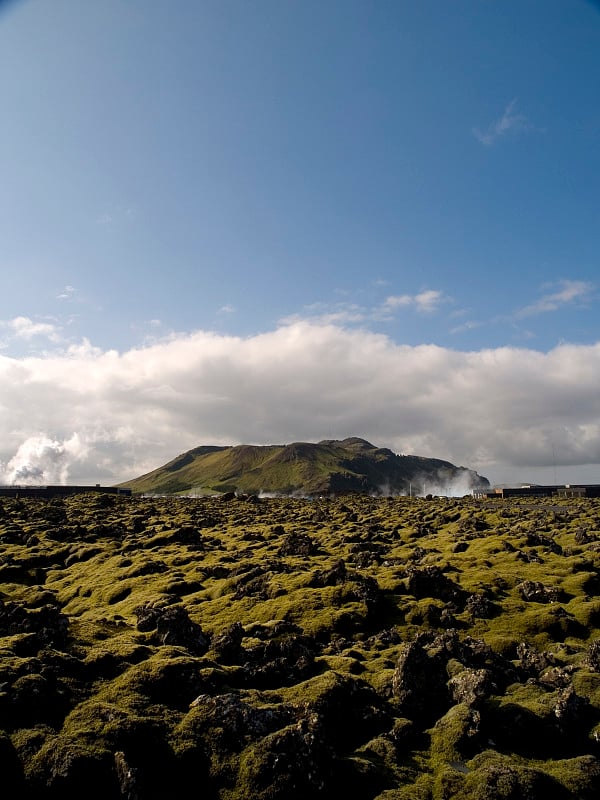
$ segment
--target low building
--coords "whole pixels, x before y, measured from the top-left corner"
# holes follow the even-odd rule
[[[490,499],[502,499],[514,497],[600,497],[600,484],[556,485],[540,485],[528,484],[517,487],[497,487],[490,491],[478,491],[473,493],[475,497]]]
[[[44,499],[48,499],[86,493],[90,493],[111,494],[125,496],[131,496],[133,490],[124,488],[112,487],[105,487],[97,484],[93,486],[59,485],[4,485],[0,486],[0,497],[40,498]]]

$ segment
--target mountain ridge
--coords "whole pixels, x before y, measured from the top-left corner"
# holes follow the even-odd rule
[[[299,441],[281,445],[265,445],[199,446],[181,454],[157,469],[118,485],[142,494],[181,494],[185,493],[212,494],[234,492],[249,494],[302,495],[308,496],[353,493],[380,495],[423,494],[468,494],[471,490],[489,488],[489,481],[474,470],[439,459],[410,455],[398,455],[388,448],[379,448],[363,438],[352,436],[342,440],[326,439],[316,443]]]

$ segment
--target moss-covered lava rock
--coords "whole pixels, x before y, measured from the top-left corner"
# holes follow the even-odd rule
[[[63,500],[3,499],[0,526],[0,757],[6,795],[40,800],[88,795],[109,798],[205,797],[211,800],[279,800],[344,797],[360,800],[494,800],[498,798],[594,798],[600,795],[600,502],[591,499],[503,500],[345,497],[316,499],[154,498],[78,495]]]

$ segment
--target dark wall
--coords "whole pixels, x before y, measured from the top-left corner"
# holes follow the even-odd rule
[[[0,497],[32,497],[48,499],[48,498],[61,497],[77,494],[94,492],[96,493],[121,495],[128,496],[132,493],[130,489],[122,489],[114,487],[90,486],[71,486],[67,485],[47,486],[14,486],[0,486]]]

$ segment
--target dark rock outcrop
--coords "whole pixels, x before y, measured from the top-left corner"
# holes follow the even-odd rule
[[[161,645],[173,645],[183,647],[197,655],[201,655],[207,651],[209,644],[209,639],[203,632],[201,627],[190,619],[188,612],[181,606],[156,606],[151,604],[138,607],[136,611],[138,630],[145,632],[156,631],[156,638]]]

